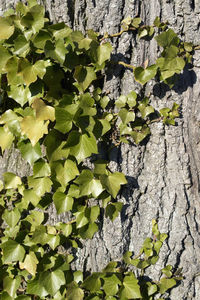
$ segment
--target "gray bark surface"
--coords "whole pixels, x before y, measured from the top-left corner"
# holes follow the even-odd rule
[[[199,178],[200,166],[200,106],[199,102],[200,90],[200,57],[199,52],[195,54],[193,70],[186,69],[172,91],[167,90],[162,84],[147,85],[147,92],[151,91],[155,94],[151,98],[152,104],[158,108],[166,106],[171,106],[174,101],[181,105],[181,116],[178,120],[176,127],[164,126],[160,123],[156,123],[151,126],[152,134],[147,144],[139,146],[125,145],[114,149],[110,155],[111,160],[111,169],[125,172],[129,184],[123,189],[119,199],[123,200],[124,206],[121,214],[113,223],[104,218],[100,232],[91,240],[83,241],[83,247],[77,254],[76,268],[94,271],[101,270],[111,260],[119,260],[125,251],[129,250],[137,254],[145,238],[151,234],[151,220],[156,217],[161,231],[168,233],[168,238],[161,251],[160,259],[156,265],[148,271],[149,276],[155,279],[159,277],[159,271],[165,264],[171,264],[176,267],[182,267],[184,278],[180,285],[172,290],[168,299],[175,300],[181,300],[200,299],[200,278],[198,274],[200,270],[200,236],[199,232],[200,216]],[[168,20],[171,26],[183,40],[198,44],[200,35],[200,0],[104,0],[45,0],[44,3],[50,18],[53,22],[64,21],[73,28],[84,31],[91,28],[96,31],[114,33],[119,32],[122,19],[128,16],[140,16],[146,24],[152,24],[156,16],[160,16],[163,21]],[[141,65],[148,57],[150,64],[154,62],[158,54],[157,46],[155,42],[136,41],[131,33],[125,33],[119,38],[112,40],[114,48],[113,54],[125,62],[135,65]],[[103,88],[109,93],[109,97],[114,100],[121,94],[126,94],[132,90],[139,90],[140,86],[136,84],[130,71],[118,66],[114,71],[113,75],[108,75]],[[18,158],[16,152],[9,151],[1,158],[0,172],[14,171],[21,175],[30,172]],[[0,0],[0,12],[13,5],[18,1]],[[53,210],[52,222],[56,222],[58,218]]]

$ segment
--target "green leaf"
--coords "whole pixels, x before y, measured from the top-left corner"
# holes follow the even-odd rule
[[[49,64],[49,62],[47,61],[38,60],[33,66],[28,60],[24,58],[19,60],[18,69],[18,73],[23,76],[24,81],[28,87],[31,83],[32,83],[36,81],[38,76],[41,80],[44,76],[46,72],[46,68]]]
[[[77,229],[82,227],[89,223],[89,221],[88,217],[85,216],[85,212],[84,211],[82,212],[77,212],[75,213],[76,217],[76,227]]]
[[[30,189],[30,190],[25,189],[23,193],[25,202],[29,203],[30,201],[34,206],[38,206],[37,205],[41,199],[40,198],[34,191]]]
[[[13,300],[13,297],[9,296],[10,295],[6,292],[2,292],[1,294],[0,292],[0,300]],[[16,299],[16,298],[15,297],[15,299]]]
[[[176,280],[172,278],[168,279],[169,278],[161,278],[159,285],[158,283],[160,293],[163,294],[169,289],[175,286],[176,284]]]
[[[11,278],[8,276],[6,276],[3,280],[3,287],[4,291],[8,292],[9,295],[14,298],[16,297],[16,292],[19,287],[21,282],[21,277],[19,276],[14,277],[16,278]]]
[[[71,224],[67,224],[59,222],[59,223],[56,224],[56,229],[60,231],[61,231],[62,234],[66,237],[70,236],[70,235],[72,232],[72,226]]]
[[[130,92],[127,96],[127,100],[126,101],[130,108],[135,107],[137,103],[136,98],[137,100],[137,93],[134,91]]]
[[[171,277],[172,275],[172,271],[171,273],[172,267],[171,265],[166,265],[168,266],[164,266],[166,267],[162,269],[162,273],[166,275],[167,277]]]
[[[46,290],[50,295],[54,296],[58,290],[59,290],[61,286],[65,284],[65,277],[63,271],[62,271],[58,269],[57,270],[49,272],[45,272],[45,276],[43,284]]]
[[[127,102],[127,97],[123,95],[122,95],[115,101],[115,105],[119,108],[125,107]]]
[[[137,81],[143,85],[147,83],[150,80],[155,77],[155,76],[157,72],[157,67],[154,63],[154,65],[152,65],[144,69],[143,67],[136,67],[134,70],[134,74],[136,82]]]
[[[40,5],[34,5],[29,9],[27,13],[21,20],[21,24],[26,27],[28,28],[32,28],[33,32],[35,33],[39,32],[39,30],[43,28],[45,19],[44,20],[44,15],[45,11],[44,7]]]
[[[93,134],[88,135],[86,134],[82,134],[76,131],[73,131],[69,134],[65,148],[70,148],[70,154],[74,156],[78,162],[78,163],[82,162],[85,158],[89,157],[93,153],[98,153],[97,147],[97,143],[95,138]]]
[[[33,40],[33,42],[34,46],[40,49],[44,49],[46,42],[46,41],[51,39],[51,36],[48,31],[44,30],[40,30]]]
[[[61,132],[65,134],[71,130],[72,126],[73,115],[69,113],[66,109],[58,107],[57,108],[56,106],[55,111],[56,124],[54,128]]]
[[[27,254],[23,263],[21,261],[20,265],[20,269],[26,269],[31,275],[35,276],[37,267],[37,265],[39,262],[35,254],[32,251],[28,254]]]
[[[53,129],[53,130],[50,131],[46,137],[44,143],[46,147],[47,155],[49,161],[55,161],[65,159],[68,157],[70,150],[70,148],[64,148],[64,145],[67,143],[63,141],[62,134],[58,132],[59,131]]]
[[[5,127],[0,127],[0,146],[3,153],[5,149],[9,149],[11,146],[13,142],[14,138],[13,134]]]
[[[152,113],[154,113],[154,108],[152,106],[146,105],[142,103],[140,103],[138,107],[139,110],[143,119]]]
[[[79,288],[75,282],[72,282],[71,284],[67,286],[66,298],[64,299],[69,300],[82,300],[84,297],[84,291],[80,288]]]
[[[87,224],[79,229],[79,233],[82,239],[92,239],[94,235],[99,229],[96,223],[90,223],[88,224]]]
[[[13,54],[18,55],[24,57],[26,56],[30,49],[29,43],[25,37],[23,36],[25,35],[19,35],[14,41],[14,49]]]
[[[107,96],[105,96],[100,99],[100,104],[103,109],[105,109],[108,104],[110,101],[109,97]]]
[[[35,178],[42,177],[46,177],[51,175],[51,172],[49,164],[44,161],[45,160],[41,160],[39,161],[38,161],[34,164],[33,169],[33,177]]]
[[[78,175],[79,175],[79,171],[77,167],[76,163],[71,160],[66,160],[63,167],[62,163],[57,163],[55,168],[56,176],[57,181],[64,187],[66,187],[66,185]]]
[[[142,296],[140,292],[140,287],[138,283],[138,281],[133,273],[132,273],[129,275],[124,277],[123,284],[123,288],[121,292],[121,297],[122,299],[126,298],[129,299],[133,299],[142,298]]]
[[[86,290],[88,290],[92,293],[98,292],[100,290],[101,284],[100,277],[100,273],[93,273],[93,274],[85,279],[82,285]]]
[[[148,292],[148,296],[150,296],[156,293],[158,289],[157,285],[155,284],[151,284],[149,281],[148,285],[148,289],[147,287]]]
[[[49,121],[37,120],[35,117],[31,116],[25,116],[21,122],[21,126],[22,134],[25,134],[29,139],[30,140],[33,147],[36,145],[40,138],[41,138],[45,135],[43,134],[48,134],[48,127]]]
[[[72,208],[74,201],[72,197],[65,194],[66,193],[61,192],[57,191],[59,192],[55,192],[53,196],[53,200],[56,207],[57,212],[58,214],[66,212],[72,209]]]
[[[117,203],[109,203],[106,208],[106,217],[109,217],[112,222],[114,221],[117,216],[118,218],[119,212],[121,212],[123,205],[123,203],[119,202],[115,202]]]
[[[9,225],[7,226],[14,227],[16,224],[17,226],[18,221],[19,221],[21,216],[20,211],[16,208],[12,209],[14,210],[8,211],[10,210],[5,210],[3,215],[2,217],[4,221]]]
[[[104,190],[100,181],[100,180],[95,179],[91,171],[89,170],[83,170],[79,177],[75,180],[75,184],[76,182],[79,186],[80,190],[80,194],[81,198],[83,196],[89,195],[88,196],[92,194],[93,197],[98,197],[102,192]]]
[[[110,43],[108,42],[106,43],[104,43],[99,46],[97,50],[97,62],[100,66],[101,65],[107,60],[111,58],[110,57],[112,51],[112,47]]]
[[[115,274],[113,274],[113,275],[109,277],[105,277],[103,278],[104,282],[103,288],[107,296],[113,296],[117,294],[118,292],[118,285],[121,285],[121,282]]]
[[[23,158],[31,165],[36,161],[42,156],[41,148],[39,143],[36,143],[35,146],[31,146],[33,145],[28,141],[22,141],[18,143],[18,148],[20,151]]]
[[[122,108],[119,112],[118,114],[124,124],[128,124],[129,122],[133,122],[135,119],[135,113],[124,108]]]
[[[20,261],[23,261],[25,255],[25,251],[23,247],[18,243],[13,240],[8,240],[8,241],[2,244],[1,247],[3,251],[3,261],[5,264],[8,263]]]
[[[78,86],[76,83],[76,87],[82,92],[86,90],[92,82],[93,81],[96,79],[96,74],[93,67],[89,67],[77,66],[76,68],[75,66],[74,78],[77,80],[78,84]]]
[[[48,40],[47,41],[44,48],[45,54],[45,55],[47,58],[51,58],[60,63],[63,64],[65,60],[65,57],[68,52],[65,46],[63,39],[58,39],[55,43],[55,44]]]
[[[51,188],[52,182],[48,177],[36,178],[32,177],[34,176],[29,176],[28,179],[28,184],[31,189],[32,187],[37,196],[41,197],[42,196],[47,192],[47,193],[51,191]]]
[[[150,131],[149,127],[145,126],[143,126],[141,130],[137,131],[139,130],[135,130],[131,132],[131,135],[135,143],[138,144],[146,138],[150,133]]]
[[[159,46],[162,46],[163,48],[168,46],[173,45],[178,46],[179,42],[179,38],[178,38],[176,33],[171,29],[166,30],[168,31],[163,32],[157,36],[155,38]]]
[[[46,278],[45,273],[40,273],[40,277],[38,279],[38,277],[33,280],[28,282],[27,285],[27,291],[26,289],[27,294],[34,295],[34,296],[37,295],[40,297],[44,297],[48,295],[48,293],[45,288],[43,282],[44,284],[44,279]]]
[[[48,239],[47,244],[52,248],[50,249],[55,250],[56,248],[56,247],[60,245],[60,237],[57,235],[52,234],[48,234]]]
[[[8,39],[14,32],[14,27],[11,21],[11,19],[3,17],[0,17],[0,39]]]
[[[116,197],[121,187],[121,185],[126,184],[127,182],[126,178],[125,178],[124,174],[117,172],[116,172],[106,176],[108,175],[104,175],[100,176],[100,180],[102,184],[106,189],[113,197],[113,198],[117,198]]]
[[[7,62],[5,66],[5,69],[7,73],[7,78],[9,86],[10,85],[18,85],[23,84],[23,78],[18,72],[18,66],[19,58],[12,56]]]
[[[6,189],[17,189],[18,185],[21,185],[22,183],[20,177],[16,175],[15,174],[10,172],[7,172],[3,174],[5,186]]]
[[[0,47],[0,58],[1,56],[0,65],[0,71],[1,73],[4,69],[4,65],[5,66],[8,60],[11,56],[11,55],[6,48],[4,48],[1,44]]]
[[[11,84],[10,89],[8,92],[8,96],[14,100],[18,103],[23,107],[27,102],[31,100],[31,93],[28,87],[24,87],[23,85],[17,86],[12,85]]]

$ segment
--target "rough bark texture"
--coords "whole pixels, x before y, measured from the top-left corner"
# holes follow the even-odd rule
[[[185,278],[179,286],[171,291],[169,299],[173,300],[200,299],[200,277],[197,276],[200,271],[200,237],[199,233],[200,215],[199,183],[200,161],[200,106],[199,102],[200,86],[200,57],[198,52],[194,60],[194,70],[186,69],[173,90],[169,91],[161,84],[147,86],[148,91],[153,91],[152,101],[156,107],[169,106],[175,101],[181,105],[181,117],[178,121],[176,127],[166,127],[158,123],[152,125],[152,134],[147,144],[142,146],[126,145],[114,149],[110,155],[112,169],[123,171],[128,177],[128,185],[123,190],[120,197],[124,203],[124,207],[120,216],[112,223],[104,218],[100,232],[92,240],[86,241],[77,255],[79,257],[76,263],[76,268],[95,271],[100,270],[110,260],[120,259],[123,253],[128,249],[137,253],[145,237],[151,233],[151,220],[157,217],[160,230],[169,236],[161,252],[161,256],[156,266],[149,271],[150,277],[157,278],[159,269],[165,264],[171,264],[177,267],[182,267]],[[106,0],[44,0],[43,2],[52,22],[64,21],[72,27],[83,31],[92,27],[95,31],[114,33],[119,32],[121,19],[128,16],[139,16],[148,24],[152,24],[156,16],[160,16],[162,20],[167,20],[183,40],[190,41],[196,44],[199,42],[200,32],[199,18],[200,14],[200,0]],[[128,63],[140,65],[148,58],[150,63],[154,62],[158,53],[155,41],[150,43],[136,41],[131,34],[126,33],[119,38],[113,40],[114,54]],[[109,92],[110,99],[116,99],[120,93],[126,94],[132,90],[141,88],[134,81],[131,71],[119,67],[109,74],[103,88]],[[16,154],[9,152],[1,160],[0,171],[13,170],[20,174],[28,172],[27,168],[22,169]],[[0,12],[15,4],[17,0],[1,0]],[[51,222],[58,220],[55,212]]]

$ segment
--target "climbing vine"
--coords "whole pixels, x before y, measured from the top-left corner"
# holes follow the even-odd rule
[[[182,72],[186,64],[191,63],[195,48],[191,43],[182,42],[174,31],[157,17],[152,26],[145,26],[140,18],[127,18],[123,20],[121,32],[111,35],[107,33],[103,36],[89,29],[85,35],[79,31],[74,31],[63,23],[51,24],[45,16],[44,8],[34,0],[29,0],[27,6],[20,1],[14,10],[8,10],[0,20],[0,147],[2,153],[13,145],[18,149],[26,162],[31,166],[32,172],[30,176],[21,178],[12,172],[3,173],[3,179],[0,183],[0,220],[1,224],[0,237],[0,299],[71,299],[75,300],[88,299],[105,299],[109,300],[120,299],[158,299],[182,279],[178,271],[174,272],[172,266],[168,265],[161,270],[160,281],[145,278],[145,270],[158,261],[160,249],[167,235],[159,232],[157,224],[153,219],[152,231],[153,237],[145,240],[138,256],[133,257],[131,252],[125,253],[122,262],[110,262],[103,271],[86,276],[82,271],[72,269],[71,264],[74,258],[71,250],[79,248],[79,239],[91,239],[98,230],[100,211],[113,221],[119,214],[123,206],[117,197],[121,187],[127,183],[125,175],[119,172],[111,172],[108,161],[103,160],[99,148],[99,143],[104,144],[106,148],[122,143],[142,143],[150,133],[150,127],[152,122],[162,122],[167,125],[175,125],[175,120],[179,115],[179,106],[175,102],[171,108],[166,107],[158,111],[151,105],[149,96],[144,94],[144,86],[151,80],[162,82],[172,87],[178,74]],[[121,61],[113,62],[111,57],[112,49],[110,41],[115,37],[121,36],[125,32],[131,32],[138,40],[143,39],[149,40],[154,38],[162,52],[154,64],[149,66],[147,60],[143,66],[132,66]],[[133,91],[114,100],[102,91],[101,82],[109,65],[114,63],[132,69],[134,78],[141,86],[141,93]],[[58,214],[68,213],[68,221],[52,225],[47,221],[48,207],[53,204]],[[86,163],[90,159],[90,168]]]

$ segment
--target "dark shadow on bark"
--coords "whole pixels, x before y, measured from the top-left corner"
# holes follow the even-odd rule
[[[189,65],[185,67],[182,74],[178,75],[175,76],[176,83],[172,89],[173,90],[179,95],[185,92],[189,87],[193,87],[197,80],[197,77],[195,72],[191,69]],[[171,90],[168,85],[163,82],[159,83],[156,83],[153,88],[153,95],[158,97],[161,99],[165,96],[167,92]]]

